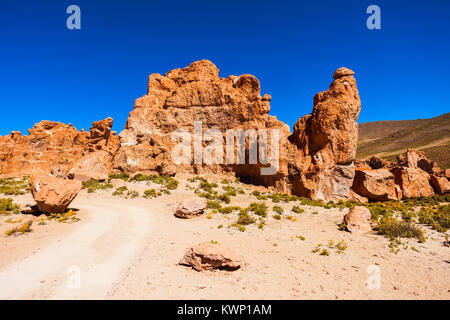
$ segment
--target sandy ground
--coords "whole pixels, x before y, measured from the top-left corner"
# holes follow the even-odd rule
[[[288,212],[297,203],[281,204],[285,211],[283,219],[275,220],[271,212],[263,231],[255,225],[248,226],[245,232],[227,226],[236,219],[237,214],[215,214],[208,218],[206,214],[198,218],[186,220],[173,217],[174,208],[180,200],[194,195],[183,183],[174,193],[154,199],[124,199],[112,196],[110,191],[99,191],[90,195],[83,190],[70,207],[78,209],[79,222],[70,224],[48,221],[46,225],[38,225],[38,220],[27,215],[0,217],[0,299],[450,299],[450,248],[443,246],[443,235],[426,228],[428,240],[422,244],[414,240],[406,241],[410,247],[395,254],[388,248],[389,240],[374,233],[359,236],[338,230],[337,224],[341,222],[346,210],[303,207],[307,213],[299,214]],[[194,244],[216,241],[242,255],[247,263],[237,271],[215,271],[199,272],[178,264],[186,249]],[[26,235],[7,237],[3,232],[12,226],[4,221],[8,218],[34,219],[33,231]],[[340,255],[334,248],[329,248],[330,255],[325,257],[311,251],[320,243],[326,248],[330,239],[336,242],[345,240],[349,247]],[[233,196],[231,205],[245,206],[256,199],[252,195]],[[30,194],[13,198],[19,204],[33,203]],[[130,184],[129,189],[141,191],[149,188],[144,183]],[[294,216],[296,221],[286,219],[287,214]],[[269,209],[276,204],[268,200]],[[296,236],[305,236],[304,242]]]

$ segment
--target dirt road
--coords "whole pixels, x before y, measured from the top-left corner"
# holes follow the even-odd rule
[[[152,228],[151,217],[146,210],[117,203],[111,204],[77,201],[77,207],[95,214],[90,214],[88,220],[81,228],[58,239],[54,239],[52,244],[22,260],[16,262],[0,270],[0,299],[44,298],[49,299],[103,299],[112,285],[119,277],[121,270],[127,267],[127,263],[138,250],[140,242]]]

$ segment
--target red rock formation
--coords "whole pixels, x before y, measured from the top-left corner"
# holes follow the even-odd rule
[[[365,207],[358,206],[351,209],[349,213],[344,216],[344,222],[346,226],[347,230],[353,234],[363,234],[371,231],[372,229],[370,223],[371,218],[371,214],[369,210]]]
[[[450,181],[446,178],[448,177],[441,177],[434,175],[430,175],[430,183],[434,190],[436,194],[443,195],[450,192]]]
[[[386,169],[365,170],[357,169],[353,183],[352,188],[356,193],[372,201],[400,200],[403,197],[399,187],[395,183],[393,174]]]
[[[426,172],[421,169],[418,169],[406,167],[397,167],[391,171],[395,176],[394,180],[397,185],[400,186],[402,192],[403,198],[425,197],[430,196],[434,194],[433,188],[431,186],[429,181],[430,177]]]
[[[358,134],[357,120],[361,106],[356,81],[353,76],[354,72],[344,67],[336,71],[334,75],[335,80],[327,91],[318,93],[314,98],[314,106],[312,114],[300,118],[294,126],[294,132],[289,138],[295,148],[290,152],[289,165],[289,180],[292,185],[292,193],[316,199],[331,200],[347,198],[354,176],[354,162],[356,154],[356,146]]]
[[[65,176],[75,163],[90,152],[100,150],[107,152],[110,157],[109,162],[119,147],[119,138],[111,132],[112,120],[113,119],[109,118],[98,122],[94,122],[93,126],[89,132],[79,131],[70,124],[67,125],[62,123],[49,121],[42,121],[29,130],[29,135],[23,137],[20,132],[13,132],[9,135],[0,137],[0,176],[7,177],[17,177],[28,176],[34,173],[53,173],[58,176]],[[111,167],[111,164],[106,164],[107,167]]]

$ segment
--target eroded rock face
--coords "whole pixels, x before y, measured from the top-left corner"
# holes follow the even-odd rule
[[[221,269],[234,270],[240,268],[243,263],[242,257],[237,254],[232,250],[225,247],[219,244],[205,243],[191,247],[187,250],[184,256],[179,263],[182,265],[190,266],[198,271],[217,269]]]
[[[358,134],[357,120],[361,107],[359,95],[353,71],[342,67],[336,71],[334,76],[335,80],[327,91],[318,93],[314,98],[314,106],[312,114],[300,118],[294,126],[294,131],[289,138],[293,145],[289,160],[289,181],[292,185],[292,193],[315,199],[332,200],[347,198],[354,177],[354,164]]]
[[[437,174],[441,171],[439,167],[436,162],[431,160],[427,159],[424,153],[416,150],[410,149],[408,149],[406,153],[406,165],[407,167],[415,169],[419,168],[426,172],[430,174]]]
[[[38,208],[40,212],[49,213],[59,213],[64,212],[80,191],[82,187],[82,183],[77,180],[69,180],[59,179],[50,175],[44,174],[33,174],[30,178],[31,191],[34,199],[37,203]]]
[[[394,179],[396,184],[400,187],[402,192],[403,198],[425,197],[432,196],[434,193],[433,189],[429,183],[430,175],[421,169],[405,167],[398,167],[391,170],[395,177]]]
[[[352,188],[356,193],[372,201],[400,200],[402,197],[401,193],[394,180],[394,175],[389,170],[385,169],[365,170],[359,168],[356,172],[352,187]]]
[[[13,132],[9,135],[5,136],[0,136],[0,176],[7,177],[17,177],[28,176],[34,173],[53,173],[61,177],[66,176],[78,160],[92,152],[101,150],[106,152],[110,155],[109,163],[119,146],[119,138],[111,131],[112,119],[109,118],[98,122],[94,122],[93,126],[89,132],[79,131],[70,124],[67,125],[62,123],[49,121],[42,121],[36,124],[33,128],[29,129],[29,135],[23,137],[20,132]],[[111,168],[111,163],[104,165]]]
[[[191,198],[193,199],[188,199],[181,202],[177,207],[175,211],[175,216],[187,219],[196,217],[202,214],[206,208],[206,200],[202,198]]]
[[[343,68],[337,69],[329,89],[316,95],[312,113],[299,119],[291,133],[288,126],[269,114],[271,95],[261,95],[260,83],[256,77],[247,74],[225,78],[219,77],[219,69],[207,59],[193,63],[186,68],[172,70],[164,75],[152,74],[148,80],[148,94],[136,100],[134,109],[130,114],[124,130],[117,136],[111,130],[112,118],[94,122],[89,132],[80,132],[70,125],[46,121],[41,122],[31,129],[29,136],[22,136],[16,131],[0,140],[0,175],[17,176],[29,175],[34,172],[53,172],[62,177],[68,175],[81,178],[104,178],[107,171],[113,170],[118,172],[173,175],[177,173],[206,175],[211,174],[233,175],[240,177],[242,181],[267,186],[277,191],[288,192],[315,199],[330,200],[347,199],[354,175],[354,164],[358,131],[357,120],[361,106],[353,70]],[[182,137],[171,134],[179,130],[200,135],[200,148],[190,148],[197,142],[185,140],[192,153],[186,158],[175,160]],[[267,135],[266,142],[268,161],[261,157],[261,136]],[[245,141],[243,149],[238,150],[235,138],[240,136],[240,129]],[[255,131],[258,144],[253,162],[251,148]],[[227,146],[235,146],[231,156],[227,154]],[[222,148],[222,153],[213,147],[219,142]],[[208,163],[206,155],[211,155],[214,163]],[[244,164],[238,162],[240,155],[244,156]],[[236,130],[227,137],[227,130]]]
[[[371,231],[372,229],[370,224],[371,216],[369,209],[365,207],[358,206],[351,209],[349,213],[344,216],[344,221],[346,225],[348,231],[354,234],[363,234]]]
[[[434,190],[436,194],[442,195],[446,194],[450,192],[450,184],[449,180],[445,177],[440,177],[435,175],[431,175],[430,178],[430,183]]]
[[[286,189],[282,181],[287,175],[286,138],[289,134],[289,127],[269,114],[271,97],[267,95],[261,96],[259,80],[251,75],[231,76],[221,79],[217,68],[211,61],[203,60],[192,63],[188,68],[173,70],[164,75],[154,74],[149,76],[148,94],[136,100],[134,109],[130,114],[124,130],[120,134],[121,147],[114,159],[114,166],[117,170],[129,173],[137,172],[148,173],[171,174],[179,172],[190,174],[211,174],[226,173],[234,174],[251,181],[276,186],[280,189]],[[253,129],[279,129],[281,149],[279,174],[271,176],[261,176],[259,169],[265,165],[259,162],[253,165],[235,165],[226,160],[225,147],[227,143],[226,134],[227,129],[247,131]],[[172,140],[172,133],[178,130],[184,130],[193,136],[195,128],[204,138],[212,128],[218,130],[217,141],[223,146],[221,154],[213,152],[213,159],[221,159],[213,164],[206,164],[202,156],[208,149],[195,148],[200,160],[192,153],[187,160],[180,163],[174,163],[172,153],[178,142]],[[200,146],[206,147],[206,142],[200,142]],[[243,152],[248,154],[248,145]],[[195,126],[196,121],[201,125]],[[190,145],[194,145],[192,139]]]

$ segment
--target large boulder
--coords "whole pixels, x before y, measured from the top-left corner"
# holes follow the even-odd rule
[[[394,176],[390,171],[386,169],[364,170],[358,169],[355,173],[355,177],[353,182],[352,189],[358,194],[372,201],[401,200],[402,195],[398,187],[395,185]]]
[[[434,190],[437,194],[442,195],[446,194],[450,192],[450,184],[449,180],[445,177],[441,177],[434,175],[430,175],[430,183]]]
[[[426,172],[421,169],[417,168],[401,167],[397,167],[391,170],[394,175],[394,179],[395,183],[399,186],[402,192],[403,198],[426,197],[432,196],[434,193],[433,189],[430,184],[430,175]]]
[[[179,263],[182,265],[190,266],[198,271],[218,269],[234,270],[240,268],[243,263],[243,258],[233,251],[219,244],[205,243],[203,244],[199,244],[188,249]]]
[[[363,234],[368,232],[372,230],[370,223],[371,217],[370,211],[366,207],[358,206],[351,209],[349,213],[344,216],[344,222],[348,231],[354,234]]]
[[[60,213],[64,212],[80,191],[82,187],[82,182],[75,180],[67,180],[61,179],[45,174],[33,174],[30,178],[30,183],[32,195],[37,204],[39,211],[46,213]]]
[[[186,219],[193,218],[198,216],[204,213],[204,211],[206,208],[206,200],[202,198],[191,198],[193,199],[188,199],[183,201],[179,203],[175,211],[175,216]]]

